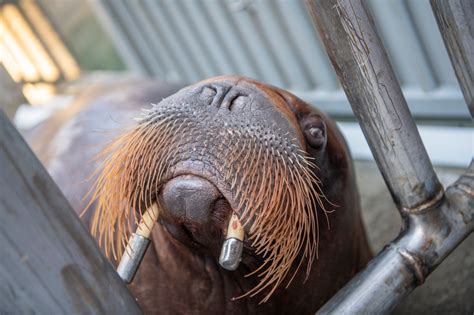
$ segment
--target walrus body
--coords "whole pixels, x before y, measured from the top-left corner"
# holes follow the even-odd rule
[[[366,264],[371,256],[361,218],[358,193],[355,183],[352,162],[346,145],[334,122],[317,110],[285,91],[240,77],[220,77],[201,82],[177,92],[177,88],[158,82],[142,82],[90,93],[77,100],[76,104],[54,116],[30,133],[29,140],[36,152],[79,214],[91,200],[82,198],[92,188],[95,178],[88,177],[106,158],[93,159],[105,143],[122,133],[127,126],[133,125],[132,118],[139,117],[142,109],[153,103],[152,115],[145,116],[140,124],[145,124],[145,134],[149,134],[149,125],[165,124],[160,117],[182,119],[182,123],[178,129],[180,137],[172,140],[180,142],[165,161],[174,159],[172,165],[167,165],[158,185],[150,185],[151,179],[144,178],[142,183],[164,206],[162,216],[152,231],[152,243],[130,288],[145,313],[233,313],[287,313],[306,314],[313,313]],[[227,152],[224,156],[219,156],[217,146],[227,151],[233,145],[237,146],[247,134],[251,139],[255,131],[262,142],[289,143],[281,146],[285,152],[295,148],[316,165],[311,171],[319,180],[321,204],[311,206],[320,222],[310,229],[317,232],[317,239],[305,234],[309,227],[297,227],[296,233],[299,238],[306,237],[288,270],[275,286],[269,285],[256,292],[256,296],[232,299],[246,294],[264,281],[272,281],[273,274],[266,280],[257,275],[245,276],[261,266],[271,249],[278,248],[268,265],[285,255],[284,247],[277,247],[286,240],[274,238],[264,244],[268,249],[267,254],[255,253],[255,222],[269,222],[257,220],[271,205],[262,200],[239,201],[238,196],[245,194],[231,190],[236,186],[274,184],[277,180],[259,178],[259,172],[271,177],[272,170],[264,170],[266,163],[257,160],[263,156],[261,148],[252,151],[261,153],[247,157],[248,163]],[[267,205],[247,219],[245,249],[239,269],[232,271],[223,270],[216,261],[224,236],[226,221],[232,212],[242,214],[239,207],[258,208],[257,204]],[[228,159],[237,167],[230,177],[245,178],[240,184],[228,185],[226,176],[218,177],[229,168]],[[88,226],[96,210],[93,203],[83,219]],[[251,164],[252,158],[262,168],[254,167],[251,173],[243,166]],[[277,204],[287,204],[285,209],[299,208],[284,199]],[[317,257],[311,265],[311,247],[315,245]],[[140,155],[137,164],[153,159],[146,155]],[[284,179],[289,188],[295,186],[289,179]],[[308,196],[309,202],[316,203],[315,197]],[[289,169],[291,163],[281,158]],[[232,137],[231,142],[225,142],[225,137]],[[130,145],[127,150],[133,150],[134,146]],[[268,231],[261,230],[264,237]],[[166,116],[170,112],[177,116]],[[177,126],[173,120],[170,126]]]

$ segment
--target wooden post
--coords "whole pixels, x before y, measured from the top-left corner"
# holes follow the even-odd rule
[[[0,313],[85,314],[139,314],[141,311],[131,295],[108,261],[104,257],[56,185],[4,113],[0,111],[0,277]]]

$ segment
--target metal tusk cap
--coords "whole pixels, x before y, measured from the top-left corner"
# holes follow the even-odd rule
[[[158,204],[154,203],[143,214],[142,219],[135,233],[133,233],[129,240],[125,251],[120,261],[117,272],[124,282],[128,284],[131,283],[138,269],[150,242],[149,238],[153,227],[158,218],[159,212]]]
[[[219,263],[221,267],[227,270],[233,271],[237,269],[241,260],[243,249],[244,230],[240,221],[235,212],[231,217],[228,228],[227,233],[226,239],[222,247],[221,252],[219,259]]]
[[[117,269],[117,272],[124,282],[128,284],[131,283],[134,277],[143,258],[147,248],[150,242],[150,240],[139,234],[133,233],[131,237],[127,246],[126,250],[122,256],[121,260]]]
[[[241,260],[242,253],[243,249],[243,242],[235,238],[232,238],[225,240],[224,244],[223,244],[219,260],[221,267],[227,270],[233,271],[237,269]]]

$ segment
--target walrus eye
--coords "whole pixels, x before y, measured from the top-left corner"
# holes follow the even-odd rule
[[[326,128],[325,124],[322,119],[318,116],[311,116],[303,119],[301,123],[303,132],[308,143],[312,148],[319,150],[323,149],[326,143],[327,136],[326,135]]]

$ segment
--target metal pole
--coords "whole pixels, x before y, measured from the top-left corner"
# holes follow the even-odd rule
[[[331,1],[316,1],[307,1],[313,21],[316,25],[331,61],[359,122],[384,178],[389,187],[396,204],[409,211],[416,211],[428,205],[427,201],[440,200],[443,194],[442,188],[434,171],[393,71],[369,13],[367,9],[360,0],[352,1]]]
[[[435,174],[418,132],[375,27],[370,13],[361,0],[343,1],[305,0],[313,21],[320,34],[328,54],[364,133],[378,165],[404,220],[403,230],[399,237],[382,251],[367,267],[364,271],[352,280],[321,309],[320,313],[381,313],[390,311],[423,280],[473,229],[473,164],[471,163],[470,171],[445,193]]]
[[[431,0],[431,5],[448,52],[467,104],[472,117],[474,117],[474,2],[471,0]]]

